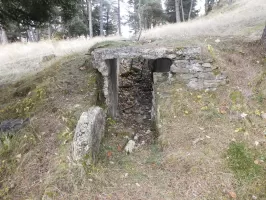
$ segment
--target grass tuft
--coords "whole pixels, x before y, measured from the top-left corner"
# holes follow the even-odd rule
[[[254,163],[255,158],[255,154],[253,150],[249,149],[243,143],[239,143],[233,142],[235,143],[231,143],[227,152],[228,156],[229,167],[235,174],[238,179],[243,180],[249,180],[254,178],[260,175],[263,171],[262,167],[261,166]]]

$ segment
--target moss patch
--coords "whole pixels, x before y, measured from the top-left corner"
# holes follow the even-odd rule
[[[243,103],[244,99],[243,95],[242,95],[241,91],[236,90],[230,93],[230,98],[233,103],[236,103],[234,104],[241,103],[239,104]]]
[[[103,41],[105,42],[101,42],[97,43],[90,48],[88,52],[90,55],[95,49],[102,48],[119,48],[129,46],[133,44],[131,41]]]
[[[256,160],[256,155],[257,153],[255,151],[248,148],[242,143],[235,143],[235,142],[230,144],[228,151],[227,150],[228,158],[229,168],[233,171],[238,179],[245,180],[249,180],[260,175],[262,175],[263,171],[263,167],[253,162]]]

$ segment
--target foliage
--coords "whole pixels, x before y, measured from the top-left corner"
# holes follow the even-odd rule
[[[175,9],[175,0],[166,0],[165,3],[167,19],[167,21],[172,23],[175,22],[176,19],[175,14],[176,14]],[[192,0],[183,0],[184,15],[185,21],[187,21],[189,17],[189,13]],[[191,18],[195,18],[198,14],[198,12],[200,11],[196,10],[196,3],[198,3],[194,0],[193,2],[192,9]],[[182,11],[180,7],[180,13],[182,16]],[[182,17],[180,15],[180,17],[182,21]]]
[[[111,2],[105,1],[103,3],[103,26],[105,33],[105,35],[110,35],[116,33],[117,30],[116,25],[117,24],[116,17],[116,8],[112,6]],[[94,7],[94,10],[92,11],[93,25],[93,35],[97,36],[100,35],[100,7],[97,3]]]
[[[85,23],[77,17],[76,17],[72,19],[69,24],[69,33],[70,35],[75,37],[76,36],[86,35],[88,31],[88,29],[86,25],[87,24],[83,24]]]
[[[76,0],[55,0],[57,1],[51,0],[14,0],[10,1],[2,0],[0,2],[0,22],[3,26],[7,27],[10,21],[27,26],[39,26],[44,23],[48,22],[51,17],[54,13],[53,12],[55,7],[60,7],[62,19],[65,21],[70,19],[75,12],[75,8],[78,1]]]
[[[128,22],[131,28],[135,30],[135,34],[142,26],[145,29],[149,29],[158,25],[164,22],[165,21],[165,17],[162,6],[160,1],[156,0],[143,0],[141,1],[141,5],[139,5],[139,0],[129,0],[128,2],[130,6],[134,8],[134,11],[129,12],[128,21]],[[140,15],[142,19],[142,23],[140,27],[139,16]]]

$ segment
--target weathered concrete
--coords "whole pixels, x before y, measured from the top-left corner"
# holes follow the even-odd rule
[[[99,151],[101,141],[104,135],[105,129],[105,123],[106,117],[105,113],[103,109],[99,107],[91,107],[87,112],[83,112],[80,118],[76,127],[74,138],[73,142],[72,151],[73,160],[77,161],[82,160],[84,160],[89,164],[95,161],[97,155]]]

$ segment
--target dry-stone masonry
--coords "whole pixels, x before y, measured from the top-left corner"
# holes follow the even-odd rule
[[[190,88],[195,89],[206,89],[215,90],[220,85],[226,84],[227,76],[216,67],[213,64],[211,60],[207,60],[202,59],[201,47],[188,47],[172,49],[166,48],[131,47],[124,47],[122,48],[118,48],[98,49],[93,52],[93,66],[104,76],[104,86],[103,90],[108,108],[108,112],[111,116],[116,117],[117,112],[116,112],[118,104],[118,87],[119,63],[117,59],[127,58],[127,59],[139,57],[150,60],[155,60],[161,58],[167,58],[172,60],[172,64],[168,73],[167,77],[172,80],[182,81],[184,83]],[[165,77],[165,73],[157,74],[154,80],[159,79],[161,75]]]
[[[87,112],[83,112],[80,118],[76,127],[73,143],[73,150],[72,154],[75,161],[84,160],[89,164],[95,161],[95,159],[99,151],[101,141],[104,135],[105,129],[105,123],[106,117],[105,113],[103,109],[99,107],[91,107]]]

